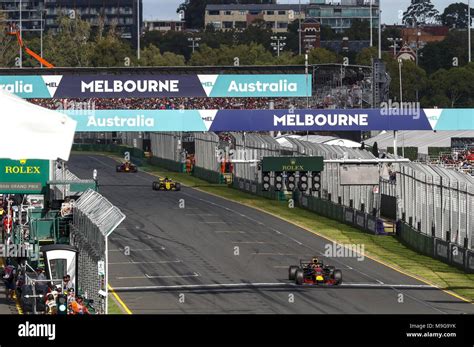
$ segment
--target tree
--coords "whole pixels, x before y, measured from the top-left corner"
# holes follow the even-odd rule
[[[467,32],[450,31],[444,41],[428,43],[423,49],[419,51],[419,64],[430,74],[442,68],[447,69],[458,66],[462,66],[466,64],[468,60],[467,43]]]
[[[443,25],[452,28],[468,28],[468,7],[466,3],[454,3],[446,7],[443,13],[440,18]],[[471,7],[471,16],[474,16],[474,11]]]
[[[378,56],[378,48],[374,47],[368,47],[363,49],[357,54],[356,59],[356,64],[361,65],[371,66],[372,64],[372,59],[377,58]]]
[[[92,46],[91,59],[91,65],[97,67],[115,67],[126,66],[126,62],[130,61],[132,64],[135,60],[134,54],[129,43],[121,39],[116,29],[115,23],[113,23],[105,36],[100,32]]]
[[[435,24],[439,23],[439,11],[433,7],[435,6],[431,2],[431,0],[412,0],[411,3],[407,9],[403,14],[403,24],[414,27],[422,25]]]
[[[352,21],[352,24],[350,28],[345,30],[344,32],[344,36],[348,37],[350,41],[363,40],[369,40],[370,38],[370,23],[366,20],[356,19]]]
[[[234,65],[237,58],[240,65],[268,65],[274,63],[274,57],[266,48],[258,44],[252,43],[248,45],[234,45],[236,46],[221,45],[219,49],[214,49],[204,44],[201,45],[200,49],[193,54],[189,62],[189,65],[198,66],[207,66],[205,65],[217,66]]]
[[[427,90],[427,94],[423,101],[428,106],[436,106],[441,108],[472,107],[473,101],[472,91],[474,88],[474,69],[470,64],[469,66],[454,68],[448,69],[450,70],[441,69],[431,75]]]
[[[175,54],[171,52],[166,52],[162,54],[159,48],[151,44],[142,51],[140,63],[143,66],[185,66],[185,60],[184,56]]]
[[[92,43],[90,42],[91,34],[91,29],[90,24],[82,20],[78,16],[75,20],[68,17],[63,16],[58,18],[58,32],[49,31],[45,36],[44,41],[44,52],[46,52],[46,59],[56,66],[61,67],[85,67],[90,66],[92,49]]]
[[[309,51],[309,64],[333,64],[338,63],[336,64],[342,63],[342,59],[339,55],[334,52],[324,48],[315,48]],[[299,56],[295,57],[295,64],[304,64],[304,56]]]
[[[426,88],[428,81],[426,71],[416,65],[416,63],[410,60],[404,60],[402,64],[402,76],[403,102],[414,102],[418,99],[416,93],[422,91]],[[399,68],[399,64],[396,59],[390,58],[387,62],[387,70],[391,77],[390,92],[390,98],[393,99],[400,100],[400,89]]]
[[[14,59],[17,54],[19,49],[16,40],[13,36],[7,34],[7,27],[5,24],[6,17],[3,12],[0,12],[0,66],[5,67],[12,67],[14,64]]]

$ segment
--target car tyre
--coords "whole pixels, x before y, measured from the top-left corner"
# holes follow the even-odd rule
[[[296,273],[295,274],[295,283],[298,285],[302,285],[304,282],[304,273],[302,269],[297,269]]]
[[[181,190],[181,186],[180,183],[175,183],[175,191],[180,191]]]
[[[289,280],[295,280],[296,272],[299,268],[299,266],[290,266],[289,269],[289,275],[288,273]]]
[[[342,283],[342,271],[338,269],[336,270],[334,270],[334,274],[333,274],[336,286],[337,285],[343,284]]]

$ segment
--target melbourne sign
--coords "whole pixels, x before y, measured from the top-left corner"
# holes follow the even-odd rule
[[[0,76],[0,90],[4,90],[24,98],[143,98],[166,97],[304,97],[312,95],[311,84],[311,75],[293,74],[268,74],[264,75],[256,74],[254,75],[54,75],[32,76]]]
[[[319,172],[324,170],[324,157],[264,157],[262,161],[262,172],[280,172],[287,171],[285,172],[308,171],[317,171]]]
[[[383,130],[474,130],[474,109],[421,109],[416,117],[409,114],[390,115],[378,109],[354,109],[326,110],[311,109],[309,110],[160,110],[69,110],[62,111],[78,122],[77,131],[82,132],[96,132],[119,131],[133,132],[154,131],[177,131],[196,132],[211,131],[215,132],[224,131],[360,131]]]
[[[49,178],[50,169],[48,160],[22,160],[18,161],[5,159],[0,159],[0,193],[34,194],[35,193],[45,193],[46,185]]]

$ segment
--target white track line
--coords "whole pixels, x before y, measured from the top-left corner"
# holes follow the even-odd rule
[[[157,248],[151,249],[153,248],[134,249],[130,249],[127,251],[134,252],[153,251],[161,250],[165,250],[165,247],[159,247],[161,248]],[[109,249],[109,252],[124,252],[125,249],[121,248],[117,249]]]
[[[134,276],[126,277],[128,276],[114,277],[118,280],[135,279],[146,279],[165,278],[184,278],[197,277],[201,276],[198,273],[194,272],[193,274],[189,275],[154,275],[144,274],[144,276]]]
[[[213,232],[218,233],[235,233],[244,234],[247,232],[243,231],[225,231],[217,230]]]
[[[107,264],[112,265],[128,265],[147,264],[163,264],[176,263],[180,263],[183,261],[179,260],[172,260],[170,261],[161,261],[135,262],[134,261],[128,262],[110,262]]]
[[[184,285],[176,285],[146,286],[122,287],[113,286],[115,291],[121,291],[134,290],[138,291],[143,290],[167,290],[182,289],[180,290],[193,289],[201,290],[206,289],[220,289],[243,288],[274,287],[286,287],[309,288],[314,288],[319,287],[316,285],[297,285],[294,283],[286,283],[278,282],[276,283],[238,283],[216,284],[206,284]],[[339,286],[320,286],[322,288],[353,287],[357,288],[358,287],[385,288],[389,289],[394,288],[419,289],[435,289],[435,287],[423,284],[419,285],[407,284],[389,284],[367,283],[344,283]]]

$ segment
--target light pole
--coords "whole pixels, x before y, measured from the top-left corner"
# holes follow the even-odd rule
[[[198,37],[190,37],[189,36],[188,41],[191,42],[192,52],[193,53],[195,52],[195,48],[198,48],[199,46],[199,41],[202,39]]]
[[[280,56],[280,52],[283,50],[286,45],[286,43],[284,42],[287,38],[283,36],[272,36],[271,39],[272,41],[276,41],[277,42],[272,42],[271,45],[273,48],[273,49],[277,51],[277,55],[278,57]]]
[[[381,12],[382,14],[381,7],[381,1],[379,1],[378,14],[378,42],[378,58],[381,59],[382,59],[382,35],[381,30],[382,32],[381,19]]]
[[[392,46],[389,47],[392,48],[393,46],[393,54],[395,58],[397,53],[397,51],[396,50],[400,41],[400,43],[404,40],[401,38],[387,38],[388,41],[392,43]]]
[[[404,103],[403,102],[403,94],[402,77],[402,69],[403,61],[400,57],[398,60],[399,66],[399,72],[400,90],[400,104]]]
[[[370,47],[373,47],[373,15],[372,10],[373,12],[373,0],[370,0]]]
[[[470,0],[468,0],[468,23],[467,27],[468,31],[468,60],[469,64],[472,60],[471,45],[471,13],[470,4]]]
[[[20,0],[19,3],[19,12],[20,36],[21,41],[22,39],[22,0]],[[23,58],[22,47],[20,44],[19,53],[19,67],[22,68],[22,60]]]
[[[141,56],[141,51],[140,53],[141,47],[140,48],[141,41],[141,25],[140,18],[141,20],[140,11],[140,1],[142,0],[137,0],[137,59],[140,60]]]
[[[43,13],[44,9],[42,8],[40,8],[40,55],[42,59],[43,57],[43,32],[44,28],[43,19]],[[41,61],[41,68],[43,68],[43,64]]]

